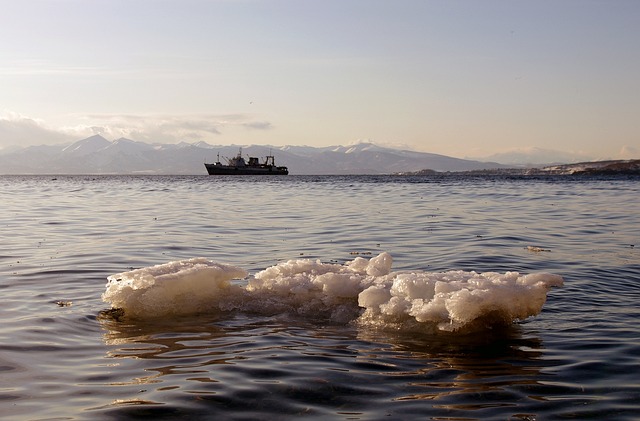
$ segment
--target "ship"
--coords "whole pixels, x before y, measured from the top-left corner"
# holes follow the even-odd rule
[[[260,163],[258,157],[249,157],[248,163],[242,156],[241,148],[238,155],[227,160],[228,164],[221,164],[219,153],[216,163],[204,163],[209,175],[288,175],[288,168],[285,166],[276,166],[273,154],[266,156],[264,162]]]

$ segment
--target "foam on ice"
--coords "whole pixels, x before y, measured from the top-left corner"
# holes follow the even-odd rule
[[[371,259],[359,257],[343,265],[326,263],[307,259],[290,260],[268,268],[247,279],[242,285],[231,280],[247,278],[247,272],[238,267],[216,263],[200,258],[178,261],[109,276],[106,290],[102,298],[114,308],[122,308],[128,317],[143,318],[215,312],[239,311],[264,315],[289,314],[344,323],[350,322],[379,327],[418,327],[453,331],[468,328],[507,324],[540,314],[550,288],[564,285],[561,276],[545,273],[522,275],[516,272],[498,273],[493,272],[481,273],[460,271],[434,272],[413,271],[391,272],[392,257],[386,252]]]

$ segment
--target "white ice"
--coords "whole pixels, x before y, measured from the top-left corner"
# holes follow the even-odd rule
[[[561,276],[545,273],[522,275],[516,272],[498,273],[491,272],[483,273],[459,271],[435,272],[391,272],[392,258],[388,253],[382,253],[370,260],[360,257],[343,265],[325,263],[308,259],[291,260],[268,268],[248,278],[245,287],[230,281],[247,278],[247,272],[238,267],[216,263],[201,258],[179,261],[109,276],[107,289],[102,298],[113,307],[123,309],[127,317],[140,318],[236,310],[267,315],[283,313],[318,319],[327,319],[341,323],[352,322],[371,326],[400,328],[407,326],[454,331],[471,327],[483,327],[499,324],[507,324],[540,314],[550,288],[564,285]]]
[[[123,309],[126,315],[136,318],[155,317],[170,315],[191,314],[205,312],[230,310],[225,304],[225,299],[242,293],[242,287],[230,284],[232,279],[247,277],[247,272],[243,269],[234,266],[215,263],[203,258],[195,258],[190,260],[175,261],[160,265],[138,269],[109,276],[105,291],[102,296],[103,301],[110,303],[113,308]]]

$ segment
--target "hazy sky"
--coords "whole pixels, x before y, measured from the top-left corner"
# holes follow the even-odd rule
[[[640,0],[481,0],[312,0],[0,0],[0,145],[62,143],[98,133],[111,140],[121,137],[152,142],[205,141],[212,144],[258,144],[327,146],[367,141],[459,157],[479,157],[513,149],[533,147],[583,153],[594,158],[640,158]]]

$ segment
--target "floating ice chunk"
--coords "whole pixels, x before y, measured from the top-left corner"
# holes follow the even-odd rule
[[[543,273],[522,276],[516,272],[501,274],[491,272],[480,274],[475,272],[452,271],[441,273],[399,273],[381,285],[370,286],[359,295],[359,305],[367,309],[360,319],[360,323],[380,325],[408,321],[436,324],[440,330],[455,330],[475,324],[507,324],[539,314],[546,300],[547,293],[551,287],[563,285],[561,276]]]
[[[434,329],[451,330],[480,328],[522,320],[540,313],[550,288],[564,284],[560,276],[543,273],[524,275],[514,272],[507,273],[452,271],[439,273],[427,272],[391,272],[392,258],[387,252],[367,260],[360,256],[343,265],[305,259],[291,260],[268,268],[249,278],[246,287],[230,284],[230,280],[247,277],[247,272],[237,267],[214,263],[204,259],[194,259],[169,263],[110,276],[103,299],[115,308],[122,308],[126,315],[137,317],[154,317],[166,315],[236,310],[264,315],[291,314],[343,323],[354,322],[364,325],[399,328],[419,326],[430,331]]]
[[[389,274],[391,270],[393,260],[390,254],[384,252],[379,255],[371,259],[368,263],[366,270],[367,274],[373,276],[381,276]]]
[[[358,302],[359,306],[366,308],[370,308],[372,312],[375,312],[375,309],[379,308],[389,302],[392,298],[390,291],[382,286],[374,285],[369,287],[360,293],[358,297]]]
[[[391,268],[392,258],[385,252],[369,260],[359,257],[344,265],[323,263],[318,260],[304,259],[292,260],[278,264],[257,273],[247,286],[247,291],[270,291],[286,295],[313,295],[321,292],[328,296],[343,297],[356,297],[362,290],[362,283],[368,279],[368,283],[373,282],[373,278],[388,274]]]
[[[357,304],[358,296],[364,287],[374,282],[376,275],[389,273],[392,259],[388,253],[383,253],[369,260],[359,257],[344,265],[323,263],[318,260],[305,259],[291,260],[266,269],[256,274],[248,283],[247,290],[252,298],[245,303],[247,310],[261,313],[278,312],[285,312],[331,319],[337,322],[348,322],[358,317],[360,310]]]
[[[229,280],[247,277],[247,272],[243,269],[233,266],[215,263],[203,258],[193,258],[125,272],[109,276],[105,291],[102,296],[103,301],[110,303],[113,308],[121,308],[129,317],[156,317],[168,315],[195,314],[193,313],[224,310],[238,301],[239,296],[244,294],[244,288],[231,284]]]

